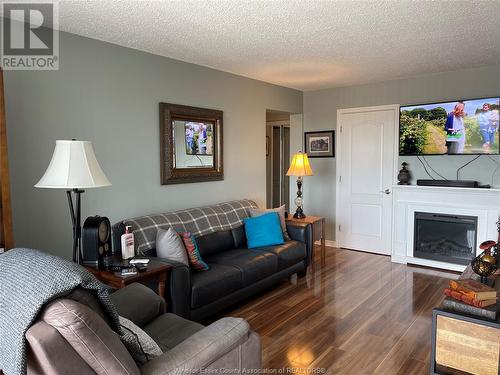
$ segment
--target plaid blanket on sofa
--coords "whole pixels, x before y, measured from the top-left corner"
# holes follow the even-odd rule
[[[170,227],[179,232],[192,232],[196,237],[218,231],[233,229],[242,225],[242,219],[250,216],[249,209],[258,207],[253,201],[246,199],[222,203],[204,207],[181,210],[169,213],[148,215],[130,219],[123,220],[122,223],[127,226],[131,226],[133,231],[136,245],[136,250],[140,254],[155,247],[156,237],[158,229],[167,229]]]

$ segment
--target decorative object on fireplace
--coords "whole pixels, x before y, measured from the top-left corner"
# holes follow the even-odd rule
[[[410,185],[411,175],[410,171],[407,169],[408,163],[404,162],[402,164],[402,168],[399,172],[397,177],[399,182],[398,181],[398,185]]]

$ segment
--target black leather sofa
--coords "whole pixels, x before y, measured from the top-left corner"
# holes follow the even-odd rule
[[[178,315],[196,321],[200,321],[234,304],[269,288],[284,279],[296,273],[303,277],[311,260],[312,240],[312,229],[310,225],[299,223],[287,224],[287,230],[291,238],[282,245],[252,249],[247,248],[245,231],[243,225],[234,229],[215,232],[196,238],[202,259],[210,266],[208,271],[193,271],[183,264],[164,260],[173,265],[168,282],[168,309]],[[120,222],[114,226],[114,237],[115,251],[120,251],[120,237],[124,232],[124,224]],[[146,256],[156,257],[156,250],[152,248],[145,252]]]

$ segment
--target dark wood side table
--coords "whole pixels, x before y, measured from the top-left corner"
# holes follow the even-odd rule
[[[313,246],[317,240],[320,240],[321,248],[321,263],[324,267],[326,260],[325,229],[326,223],[324,217],[308,216],[304,218],[300,219],[293,218],[293,216],[289,216],[286,220],[288,222],[297,222],[311,224],[312,228]],[[312,254],[312,261],[314,261],[314,248]]]
[[[100,281],[112,287],[119,289],[124,287],[129,284],[136,282],[141,282],[153,280],[157,281],[158,285],[157,289],[158,293],[161,297],[166,298],[165,292],[166,290],[166,283],[169,272],[172,266],[170,265],[154,259],[150,259],[147,270],[142,272],[139,272],[135,275],[122,276],[120,273],[103,269],[98,269],[95,267],[86,266],[85,268],[95,275]],[[121,257],[116,255],[116,260],[120,263]]]

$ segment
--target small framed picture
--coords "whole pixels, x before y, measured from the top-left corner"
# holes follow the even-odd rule
[[[328,131],[308,132],[304,132],[305,144],[305,151],[309,158],[330,157],[335,157],[335,134],[333,130]]]

